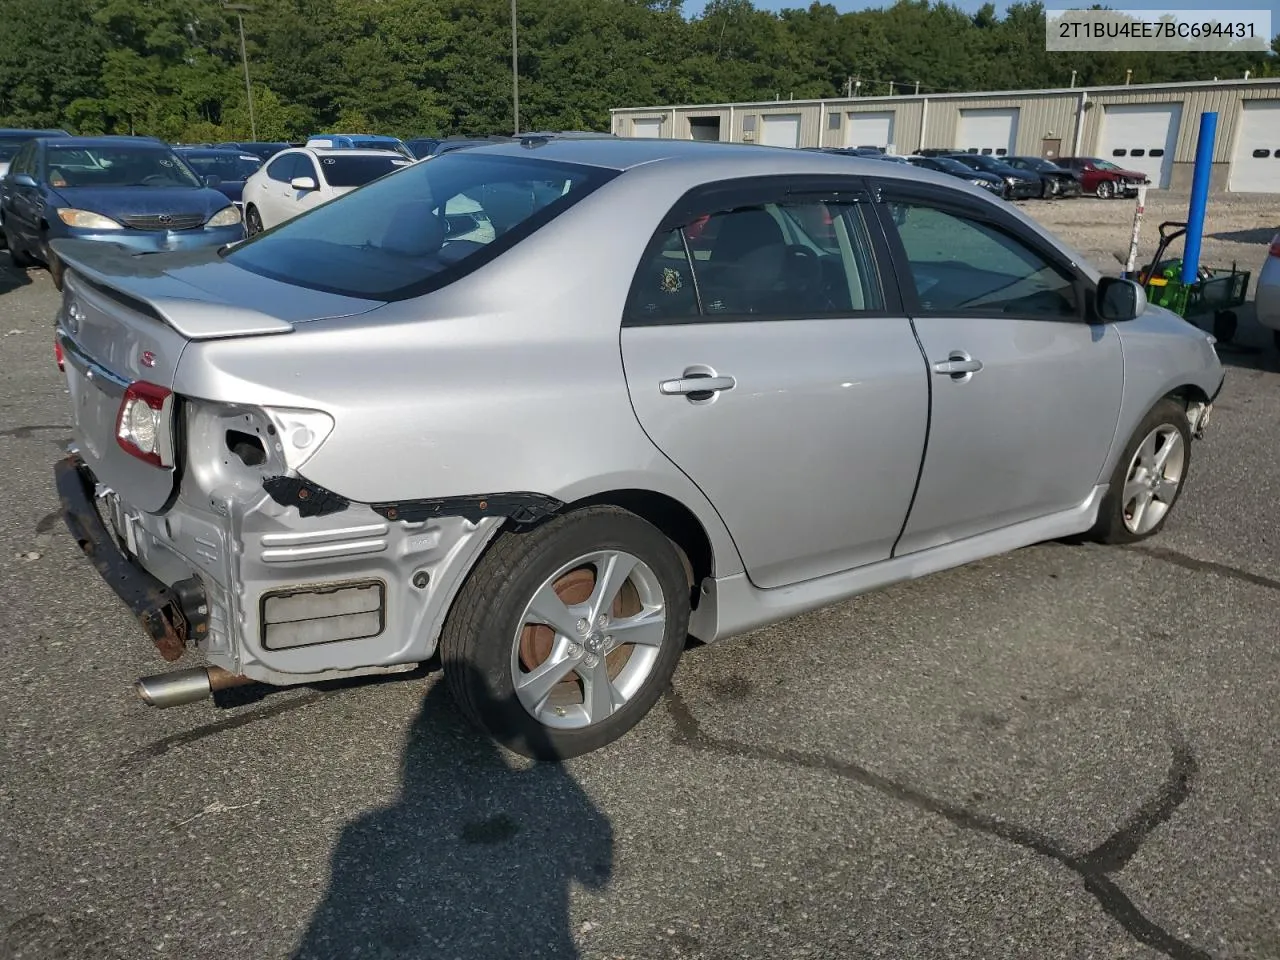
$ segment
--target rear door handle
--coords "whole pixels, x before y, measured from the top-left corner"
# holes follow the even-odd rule
[[[736,384],[735,378],[728,376],[687,376],[682,378],[663,381],[659,384],[660,392],[665,395],[685,395],[705,393],[713,393],[734,388]]]
[[[933,371],[940,375],[949,375],[956,378],[964,378],[983,369],[983,365],[981,361],[972,358],[959,350],[951,354],[948,360],[933,363]]]

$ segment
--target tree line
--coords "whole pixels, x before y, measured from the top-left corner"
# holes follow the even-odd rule
[[[1280,76],[1280,36],[1269,53],[1047,53],[1043,6],[1037,2],[1014,3],[1001,18],[990,3],[973,15],[942,1],[902,0],[885,8],[842,14],[825,2],[777,13],[758,9],[748,0],[713,0],[695,12],[678,0],[518,0],[519,92],[521,129],[608,129],[609,107],[822,97],[1016,89],[1103,84],[1208,80],[1215,77]],[[241,0],[257,139],[292,140],[323,130],[421,135],[510,133],[513,125],[510,0]],[[0,126],[62,126],[79,133],[138,133],[178,142],[249,139],[250,125],[237,13],[219,0],[0,0]]]

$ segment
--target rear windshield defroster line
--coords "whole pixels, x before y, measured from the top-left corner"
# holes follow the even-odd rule
[[[258,275],[293,285],[349,297],[386,302],[413,299],[454,282],[506,252],[619,174],[616,170],[541,159],[458,151],[401,168],[245,241],[225,253],[227,261]]]

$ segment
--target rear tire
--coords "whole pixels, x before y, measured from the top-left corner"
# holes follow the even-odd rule
[[[1146,539],[1160,532],[1183,490],[1191,463],[1191,434],[1185,406],[1167,397],[1158,402],[1139,424],[1115,467],[1095,525],[1087,536],[1099,542],[1109,544],[1126,544]]]
[[[440,652],[447,686],[465,716],[498,742],[521,755],[542,760],[564,759],[593,751],[621,737],[646,715],[669,684],[686,641],[690,608],[689,580],[679,554],[665,535],[640,517],[614,506],[597,506],[558,516],[529,532],[501,532],[470,574],[451,609],[441,635]],[[592,618],[591,607],[608,612]]]
[[[1103,180],[1098,182],[1095,188],[1095,194],[1098,199],[1106,200],[1114,197],[1115,193],[1115,188],[1113,183],[1107,180]]]

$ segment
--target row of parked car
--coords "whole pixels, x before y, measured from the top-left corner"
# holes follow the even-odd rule
[[[913,155],[901,156],[888,153],[878,147],[854,147],[850,148],[809,148],[827,152],[879,159],[891,162],[906,163],[964,179],[1008,200],[1069,198],[1090,195],[1105,199],[1135,195],[1139,186],[1151,182],[1145,173],[1124,169],[1104,159],[1091,157],[1072,157],[1050,160],[1042,157],[993,155],[976,152],[930,148]]]
[[[0,130],[0,241],[17,267],[46,264],[60,289],[63,269],[50,244],[61,238],[102,239],[147,253],[224,246],[267,229],[405,165],[437,154],[513,138],[424,138],[406,141],[390,136],[331,133],[314,135],[301,142],[228,142],[173,145],[149,136],[75,136],[62,129]],[[474,210],[447,210],[455,226],[475,228]],[[609,136],[571,131],[522,134],[521,138]]]

